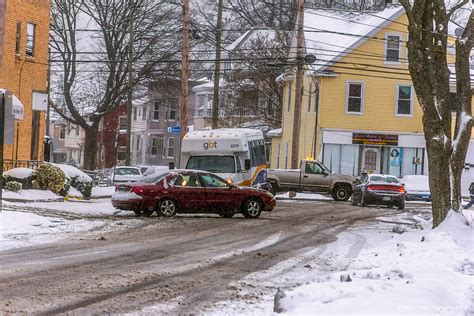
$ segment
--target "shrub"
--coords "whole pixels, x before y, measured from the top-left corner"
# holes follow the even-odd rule
[[[83,179],[78,176],[73,176],[70,181],[70,185],[82,193],[82,194],[86,199],[91,197],[91,193],[93,185],[93,181],[87,181]]]
[[[10,181],[6,183],[5,188],[6,190],[18,193],[19,192],[22,190],[22,184],[19,182],[14,181]]]
[[[35,180],[31,183],[33,184],[33,188],[38,189],[45,190],[49,190],[57,194],[61,194],[64,190],[66,179],[64,172],[58,168],[49,164],[42,164],[35,172]]]
[[[33,169],[23,168],[14,168],[4,172],[4,184],[6,185],[7,183],[12,181],[17,182],[22,184],[22,188],[25,189],[31,189],[33,188],[32,183],[35,178],[34,171]]]

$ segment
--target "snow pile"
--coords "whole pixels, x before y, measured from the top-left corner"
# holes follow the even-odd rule
[[[25,179],[29,177],[31,177],[34,172],[34,170],[33,169],[25,168],[14,168],[4,172],[4,176],[7,177],[12,177],[18,179]]]
[[[307,200],[332,200],[332,198],[320,194],[312,193],[298,193],[293,197],[291,197],[289,192],[285,192],[287,193],[281,193],[276,195],[277,200],[278,199],[282,199]]]
[[[75,188],[71,186],[69,189],[67,196],[70,197],[82,198],[83,196],[83,195],[80,191]]]
[[[473,252],[474,238],[472,226],[468,226],[463,218],[457,214],[450,214],[444,223],[434,230],[411,231],[407,233],[390,235],[383,241],[371,244],[366,243],[364,248],[349,264],[347,269],[320,277],[319,281],[296,288],[281,299],[281,305],[286,314],[300,315],[305,314],[353,313],[363,315],[368,313],[389,314],[438,314],[459,315],[468,314],[473,311],[474,307],[472,298],[474,294],[474,265]],[[365,235],[367,240],[374,240],[374,232],[367,231]]]
[[[79,182],[92,182],[92,178],[88,175],[79,169],[73,166],[64,164],[52,164],[55,166],[61,169],[65,174],[67,178],[72,178],[77,177]]]
[[[41,190],[30,189],[26,190],[23,190],[19,193],[3,190],[3,199],[8,200],[14,200],[35,201],[39,201],[56,200],[64,198],[48,190]]]
[[[91,197],[110,197],[114,194],[115,190],[115,186],[109,186],[107,187],[93,187]]]

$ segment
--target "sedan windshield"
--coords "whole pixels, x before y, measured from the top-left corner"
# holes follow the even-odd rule
[[[186,169],[200,170],[217,173],[235,173],[235,161],[233,156],[193,156],[187,161]]]

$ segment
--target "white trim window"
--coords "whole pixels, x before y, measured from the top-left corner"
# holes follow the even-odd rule
[[[26,36],[26,56],[33,57],[35,56],[35,47],[36,29],[36,25],[32,23],[27,23]]]
[[[160,103],[159,101],[155,101],[154,104],[154,106],[152,112],[152,117],[151,117],[153,121],[158,121],[159,119]]]
[[[167,156],[169,158],[174,158],[174,153],[175,141],[174,137],[170,137],[169,139],[168,137],[168,141]]]
[[[362,114],[364,110],[364,82],[347,82],[346,89],[346,114]]]
[[[410,85],[397,85],[396,109],[396,115],[399,116],[412,116],[413,114],[413,87]]]
[[[386,33],[385,36],[385,63],[389,63],[398,64],[400,63],[402,37],[400,33]]]

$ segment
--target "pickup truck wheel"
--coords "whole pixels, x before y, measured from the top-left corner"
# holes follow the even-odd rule
[[[346,201],[350,198],[352,191],[349,185],[337,185],[334,189],[332,195],[333,199],[337,201]]]
[[[255,219],[259,217],[262,211],[263,206],[261,202],[258,199],[254,198],[250,198],[243,204],[242,209],[243,216],[248,219]]]

